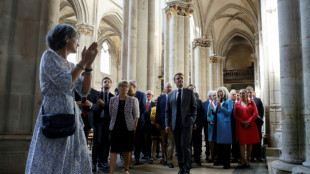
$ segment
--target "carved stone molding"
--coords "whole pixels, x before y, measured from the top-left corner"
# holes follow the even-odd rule
[[[213,63],[218,63],[224,60],[224,57],[218,56],[210,56],[209,59],[210,57],[210,62]]]
[[[92,36],[93,35],[94,27],[90,25],[86,24],[82,23],[84,24],[78,24],[76,25],[76,29],[80,35]]]
[[[198,46],[203,47],[210,47],[211,43],[211,39],[208,39],[204,37],[200,38],[195,38],[193,42],[192,43],[192,47],[193,49]]]
[[[167,7],[166,6],[165,11],[167,15],[176,14],[182,16],[189,16],[193,13],[194,9],[193,10],[192,0],[171,0],[167,2],[166,1]]]

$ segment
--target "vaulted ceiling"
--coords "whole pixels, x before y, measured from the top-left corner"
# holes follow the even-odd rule
[[[230,42],[234,37],[239,36],[243,38],[248,41],[249,45],[254,49],[255,45],[255,35],[258,30],[259,1],[260,0],[193,0],[194,11],[193,16],[194,21],[196,29],[195,30],[195,37],[200,37],[204,36],[212,39],[212,45],[214,53],[223,56],[228,52],[229,47],[231,47]],[[197,27],[199,28],[197,31]]]

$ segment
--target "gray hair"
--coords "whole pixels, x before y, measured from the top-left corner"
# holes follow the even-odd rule
[[[207,96],[209,99],[210,95],[211,97],[214,91],[213,90],[209,90],[211,91],[208,91]]]
[[[118,82],[117,86],[118,90],[121,86],[127,85],[125,86],[129,87],[129,83],[125,80],[122,80]]]

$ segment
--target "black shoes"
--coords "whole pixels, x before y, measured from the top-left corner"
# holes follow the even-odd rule
[[[169,163],[167,164],[169,168],[174,168],[174,165],[171,163]]]
[[[105,162],[99,162],[98,165],[98,167],[100,167],[104,169],[109,169],[109,165]]]
[[[92,171],[95,172],[97,171],[97,164],[96,163],[92,163]]]

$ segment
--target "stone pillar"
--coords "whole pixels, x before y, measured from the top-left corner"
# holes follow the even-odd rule
[[[127,71],[127,79],[130,80],[135,80],[136,78],[136,72],[137,46],[137,12],[138,4],[137,0],[132,0],[130,1],[129,2],[129,26],[128,33],[129,37],[128,44],[128,52]],[[123,38],[121,39],[125,39],[127,38]],[[130,36],[129,34],[130,32]]]
[[[209,80],[209,49],[211,41],[208,39],[204,37],[201,38],[198,38],[194,39],[193,43],[192,43],[194,55],[193,59],[194,61],[194,71],[192,71],[195,75],[194,74],[195,78],[194,84],[196,85],[196,91],[197,91],[199,95],[201,100],[203,100],[203,101],[207,99],[207,93],[210,87],[208,82]]]
[[[0,71],[0,150],[0,166],[0,173],[24,173],[27,156],[34,126],[41,103],[41,96],[39,86],[39,65],[43,51],[47,48],[45,40],[45,36],[49,29],[57,24],[60,4],[60,0],[33,0],[30,2],[26,0],[21,0],[17,1],[0,1],[0,10],[1,12],[0,19],[2,26],[0,36],[1,40],[0,47],[1,56]]]
[[[148,3],[148,44],[147,42],[148,47],[148,51],[147,58],[148,56],[147,63],[147,89],[154,90],[155,90],[155,86],[154,82],[156,77],[155,76],[155,65],[154,67],[155,61],[155,45],[159,43],[156,43],[155,40],[155,0],[149,0]]]
[[[128,31],[129,23],[128,25],[129,19],[129,1],[127,0],[123,0],[123,15],[122,32],[122,39],[121,56],[121,78],[119,79],[123,80],[127,79],[128,54]]]
[[[164,18],[165,22],[164,37],[164,60],[163,64],[164,68],[164,84],[168,82],[170,82],[169,79],[169,65],[170,67],[169,62],[170,62],[169,59],[169,50],[170,52],[169,43],[170,34],[169,30],[170,31],[169,27],[170,27],[169,23],[169,19],[171,16],[166,15]]]
[[[212,84],[211,82],[212,88],[212,90],[214,90],[219,87],[218,79],[219,77],[219,70],[218,63],[219,61],[217,57],[215,56],[211,56],[210,58],[211,68],[212,66],[211,73],[211,78]]]
[[[184,81],[184,85],[187,85],[189,81],[189,66],[188,62],[189,56],[189,26],[190,28],[189,21],[189,17],[193,11],[192,7],[191,0],[184,1],[182,0],[171,0],[166,3],[168,5],[165,9],[167,17],[166,27],[165,36],[165,42],[166,46],[164,47],[169,51],[165,53],[165,58],[169,63],[164,65],[164,69],[169,72],[165,72],[165,81],[173,82],[175,73],[180,72],[185,74]]]
[[[224,57],[220,57],[219,62],[219,86],[224,86],[224,80],[223,76],[224,66],[224,62],[225,58]]]
[[[301,117],[300,113],[303,99],[302,92],[302,75],[301,68],[300,35],[299,2],[293,0],[281,1],[283,0],[278,0],[278,13],[279,35],[280,61],[281,96],[282,122],[282,155],[278,161],[275,161],[271,164],[273,169],[274,173],[282,173],[287,172],[291,173],[293,168],[302,162],[301,158],[303,135],[300,134],[299,130],[303,130],[300,117]]]
[[[188,86],[189,84],[189,76],[190,78],[189,69],[189,65],[190,67],[189,60],[190,44],[190,27],[184,27],[184,76],[184,86]],[[185,16],[184,19],[184,26],[190,26],[190,16]]]
[[[137,12],[138,10],[137,17],[137,23],[136,28],[137,26],[137,31],[136,62],[136,75],[137,89],[142,91],[146,91],[147,89],[147,80],[153,78],[153,77],[148,76],[148,57],[151,55],[148,55],[148,0],[138,0],[137,2],[138,7]],[[154,50],[153,52],[153,57],[154,55]],[[155,8],[154,6],[151,8]],[[153,39],[154,41],[154,36]]]
[[[300,0],[300,10],[301,34],[302,52],[303,74],[304,104],[304,108],[305,138],[306,136],[305,143],[305,150],[306,148],[305,155],[306,159],[303,163],[303,167],[298,167],[294,169],[293,168],[293,173],[310,173],[310,131],[309,133],[310,127],[310,99],[309,101],[310,95],[310,22],[309,18],[310,14],[309,10],[310,6],[310,1],[308,0]]]

